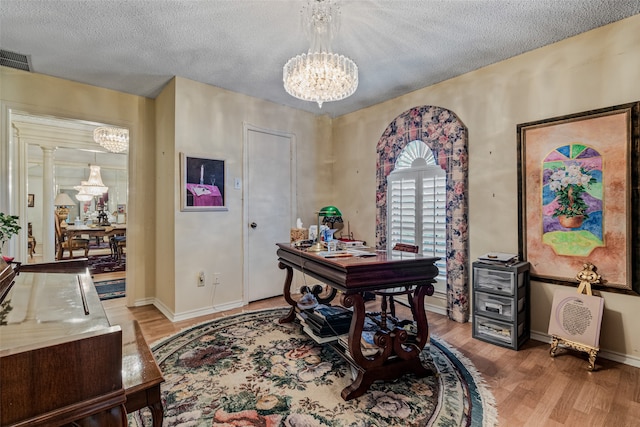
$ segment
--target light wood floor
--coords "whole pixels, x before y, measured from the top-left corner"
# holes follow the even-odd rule
[[[445,340],[473,362],[489,386],[496,400],[500,426],[506,427],[533,426],[575,426],[640,427],[640,369],[602,359],[597,359],[597,372],[590,372],[586,369],[587,359],[580,353],[567,353],[553,358],[549,357],[549,344],[531,340],[519,352],[493,345],[471,338],[471,323],[462,324],[451,321],[444,316],[428,312],[431,333]],[[251,304],[245,308],[174,323],[170,322],[153,306],[127,308],[123,299],[104,301],[104,305],[111,322],[115,324],[128,319],[137,319],[149,344],[190,326],[207,320],[242,311],[284,306],[283,298],[275,298]]]

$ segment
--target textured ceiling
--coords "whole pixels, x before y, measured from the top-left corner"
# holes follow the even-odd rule
[[[640,13],[640,0],[346,0],[340,2],[342,26],[333,44],[333,51],[350,57],[359,65],[360,83],[355,94],[346,100],[327,103],[320,110],[316,104],[295,99],[283,91],[282,68],[288,59],[307,50],[309,46],[301,26],[300,12],[304,3],[300,0],[28,0],[0,0],[0,49],[30,55],[34,72],[45,74],[133,94],[154,98],[174,75],[319,114],[335,117],[369,106],[621,19]]]

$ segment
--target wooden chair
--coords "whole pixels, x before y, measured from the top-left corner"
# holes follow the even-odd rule
[[[112,257],[117,260],[122,258],[124,249],[126,246],[126,235],[122,231],[120,235],[116,230],[116,234],[110,235],[110,242]]]
[[[56,242],[57,252],[56,259],[59,260],[63,259],[64,250],[68,250],[70,249],[75,250],[84,249],[84,257],[88,257],[89,245],[89,240],[87,239],[77,237],[73,239],[69,240],[66,237],[62,232],[62,228],[60,224],[60,219],[58,215],[54,211],[55,219]]]

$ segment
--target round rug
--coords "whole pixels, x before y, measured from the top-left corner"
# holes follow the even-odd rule
[[[218,319],[187,329],[151,347],[166,381],[161,386],[164,409],[164,426],[295,426],[368,427],[379,426],[494,426],[497,420],[493,397],[471,362],[440,339],[432,336],[430,344],[421,352],[422,363],[438,374],[421,379],[409,374],[391,382],[375,382],[363,396],[345,402],[340,395],[341,391],[352,382],[352,372],[349,364],[327,344],[317,344],[305,334],[297,323],[279,324],[277,320],[289,310],[283,308],[248,312]],[[131,425],[150,425],[150,411],[143,410],[130,416]]]

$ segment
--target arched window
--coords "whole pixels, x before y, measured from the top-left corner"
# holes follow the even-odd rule
[[[432,152],[422,141],[414,140],[405,147],[397,158],[394,170],[387,176],[387,245],[390,250],[397,243],[416,245],[420,254],[441,258],[436,264],[439,270],[435,287],[435,294],[443,299],[446,294],[446,174],[436,163]]]
[[[467,129],[454,112],[441,107],[425,105],[409,109],[391,121],[383,133],[376,147],[378,156],[376,175],[376,248],[387,249],[388,226],[387,215],[388,177],[396,168],[398,158],[402,155],[404,149],[414,141],[421,141],[429,148],[434,157],[435,164],[445,172],[446,182],[446,296],[447,314],[450,319],[460,322],[466,322],[469,318],[469,277],[467,181],[468,169]]]

